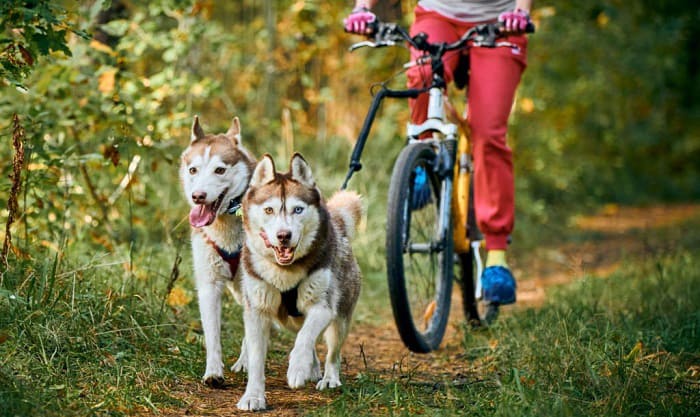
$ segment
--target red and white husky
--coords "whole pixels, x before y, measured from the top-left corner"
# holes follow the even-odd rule
[[[194,272],[206,350],[206,368],[202,381],[210,386],[219,387],[224,383],[221,341],[221,298],[225,286],[230,289],[238,303],[242,305],[241,280],[238,266],[244,237],[241,217],[236,215],[255,166],[255,160],[242,145],[239,118],[234,118],[228,131],[223,134],[205,134],[195,115],[191,133],[191,142],[182,154],[179,173],[185,196],[191,207],[189,215]],[[236,372],[245,369],[245,341],[238,362],[232,367]]]
[[[272,157],[265,155],[255,168],[248,191],[243,200],[243,214],[246,239],[242,254],[242,286],[244,297],[244,316],[248,379],[246,390],[237,405],[242,410],[266,409],[264,366],[269,342],[271,324],[275,323],[297,332],[296,341],[290,354],[287,381],[290,388],[299,388],[309,381],[317,382],[315,387],[320,390],[340,386],[341,347],[348,333],[352,314],[360,292],[361,272],[353,255],[350,240],[361,218],[362,207],[360,197],[355,192],[339,191],[326,204],[317,188],[310,168],[302,156],[296,153],[291,159],[289,173],[277,173]],[[323,331],[327,348],[325,367],[322,375],[315,347],[317,339]]]

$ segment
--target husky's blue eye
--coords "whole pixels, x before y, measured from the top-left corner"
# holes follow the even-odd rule
[[[296,206],[293,211],[295,215],[296,214],[301,214],[303,212],[304,208],[300,206]]]

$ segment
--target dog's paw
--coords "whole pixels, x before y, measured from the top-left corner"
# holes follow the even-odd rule
[[[231,371],[238,373],[242,371],[246,371],[247,373],[247,358],[246,358],[242,356],[230,367]]]
[[[222,388],[224,384],[224,363],[220,360],[216,359],[211,359],[207,356],[207,366],[204,374],[202,378],[202,382],[206,385],[212,388]]]
[[[320,377],[320,367],[318,365],[318,359],[314,358],[313,350],[308,352],[303,350],[293,349],[290,355],[289,367],[287,374],[287,381],[290,388],[294,389],[303,387],[306,382],[313,379],[316,380]],[[314,379],[315,374],[317,377]],[[318,367],[319,369],[314,369]]]
[[[303,387],[310,378],[311,377],[310,373],[308,369],[294,368],[290,367],[289,371],[288,369],[287,378],[288,384],[290,388],[295,389]]]
[[[314,373],[311,364],[307,363],[299,362],[291,362],[287,374],[287,381],[290,388],[295,389],[300,388],[304,386],[306,382],[313,379]]]
[[[202,382],[206,385],[211,388],[223,388],[225,381],[224,377],[220,375],[206,375],[202,378]]]
[[[237,408],[241,410],[250,411],[262,410],[266,409],[266,400],[264,394],[256,393],[250,393],[246,392],[242,397],[237,404]]]
[[[316,389],[321,391],[326,389],[329,388],[331,389],[336,388],[341,386],[342,384],[337,376],[332,376],[327,378],[325,377],[318,382],[316,386]]]

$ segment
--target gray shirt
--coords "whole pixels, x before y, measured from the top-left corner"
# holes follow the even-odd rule
[[[467,22],[479,22],[493,20],[497,18],[500,13],[515,10],[515,0],[419,0],[418,5],[424,9],[434,11],[444,16]]]

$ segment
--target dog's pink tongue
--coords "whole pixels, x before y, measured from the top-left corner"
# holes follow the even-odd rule
[[[215,213],[211,209],[211,207],[203,204],[193,206],[189,214],[189,220],[190,224],[194,227],[201,227],[210,225],[214,221],[215,217]]]
[[[280,249],[279,247],[279,252],[278,261],[284,264],[290,263],[293,260],[294,252],[292,248],[282,247]]]

